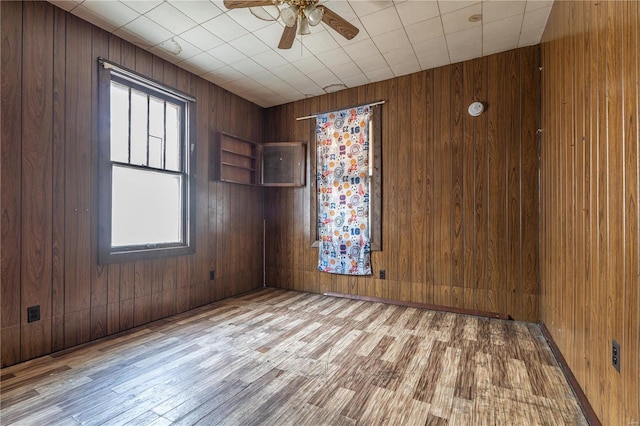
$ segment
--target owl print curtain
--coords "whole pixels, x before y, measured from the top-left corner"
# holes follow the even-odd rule
[[[370,190],[369,159],[369,135],[371,112],[370,106],[361,106],[356,108],[317,115],[316,122],[317,168],[319,249],[318,270],[331,273],[354,275],[371,275],[369,206]]]

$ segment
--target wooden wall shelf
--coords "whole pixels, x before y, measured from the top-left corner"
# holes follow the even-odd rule
[[[216,145],[213,151],[215,153],[212,167],[214,179],[225,182],[249,185],[274,186],[305,186],[305,144],[301,142],[277,142],[260,144],[221,132],[215,136]]]

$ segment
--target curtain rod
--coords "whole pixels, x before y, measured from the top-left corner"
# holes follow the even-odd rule
[[[327,113],[325,112],[318,112],[311,115],[306,116],[302,117],[297,117],[296,120],[299,121],[308,119],[315,118],[320,114]],[[380,101],[375,102],[368,104],[364,104],[367,106],[375,106],[383,104],[387,101],[383,100],[382,100]],[[354,106],[343,108],[341,108],[341,110],[348,109],[352,108],[356,106],[362,106],[360,105],[354,105]]]
[[[114,71],[118,74],[124,77],[135,80],[137,83],[145,85],[157,90],[160,90],[173,96],[187,101],[196,102],[196,98],[188,94],[167,86],[164,84],[137,72],[121,66],[102,57],[98,57],[98,61],[105,69]]]

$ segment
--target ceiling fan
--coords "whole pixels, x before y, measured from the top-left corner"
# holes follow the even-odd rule
[[[281,37],[278,48],[283,49],[291,48],[296,35],[305,35],[310,34],[309,27],[323,22],[347,39],[351,39],[358,34],[359,29],[325,6],[318,4],[320,0],[224,0],[224,4],[228,9],[245,8],[250,8],[251,13],[258,18],[266,20],[276,20],[280,17],[286,26]],[[284,5],[282,9],[277,6]]]

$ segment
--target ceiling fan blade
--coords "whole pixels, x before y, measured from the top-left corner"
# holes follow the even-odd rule
[[[284,30],[281,37],[278,47],[280,49],[290,49],[292,46],[296,35],[297,25],[290,26],[292,27],[285,26]]]
[[[273,6],[274,4],[272,0],[224,0],[223,2],[225,7],[228,9],[243,8],[251,7],[268,6]]]
[[[321,6],[324,10],[322,21],[340,34],[347,39],[351,39],[357,35],[359,31],[359,29],[331,10],[325,6]]]

